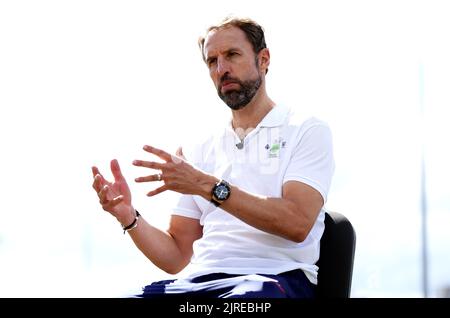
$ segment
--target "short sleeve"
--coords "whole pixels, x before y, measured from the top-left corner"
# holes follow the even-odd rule
[[[184,194],[180,196],[178,201],[175,207],[173,208],[172,215],[178,215],[196,219],[200,219],[202,214],[192,195],[184,195]]]
[[[298,142],[293,151],[285,175],[283,179],[283,183],[290,181],[298,181],[306,184],[317,190],[322,195],[325,204],[330,186],[335,167],[333,152],[332,135],[329,127],[326,123],[318,122],[299,132],[298,138]]]
[[[201,219],[202,213],[193,195],[185,194],[179,194],[179,199],[175,205],[172,209],[172,215],[178,215],[196,219]],[[190,143],[183,146],[183,153],[187,161],[197,167],[202,169],[202,163],[203,147],[204,143]]]

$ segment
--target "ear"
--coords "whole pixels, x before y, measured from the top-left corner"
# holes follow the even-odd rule
[[[265,74],[270,64],[270,52],[268,48],[263,48],[258,54],[259,67]]]

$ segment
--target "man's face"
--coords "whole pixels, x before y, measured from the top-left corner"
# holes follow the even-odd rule
[[[211,77],[216,87],[219,96],[231,109],[236,110],[243,108],[253,99],[261,85],[262,81],[262,77],[261,72],[258,66],[258,58],[255,54],[251,44],[247,39],[245,33],[237,27],[226,27],[228,28],[212,31],[207,35],[205,42],[204,51],[206,59],[206,63],[209,69]]]

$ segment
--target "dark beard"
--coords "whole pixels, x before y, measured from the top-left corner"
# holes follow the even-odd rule
[[[242,81],[228,77],[226,74],[221,80],[222,83],[225,80],[231,80],[236,83],[240,84],[240,89],[227,91],[226,93],[222,94],[221,91],[221,84],[218,89],[218,94],[221,99],[233,110],[238,110],[244,108],[253,98],[256,94],[261,85],[262,80],[260,75],[254,80]]]

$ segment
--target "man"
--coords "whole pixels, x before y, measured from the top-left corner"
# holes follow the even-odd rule
[[[109,182],[93,167],[94,185],[103,208],[117,218],[139,249],[158,267],[171,274],[178,273],[190,263],[191,274],[183,279],[157,282],[146,287],[142,296],[152,297],[156,295],[183,292],[212,297],[313,297],[317,276],[316,262],[319,256],[319,242],[324,229],[324,205],[334,169],[331,134],[326,124],[314,118],[303,119],[295,117],[289,109],[272,101],[267,94],[265,77],[270,63],[270,54],[265,42],[263,29],[255,22],[247,19],[230,18],[208,29],[205,37],[199,40],[202,55],[219,96],[231,109],[232,119],[228,127],[200,145],[192,158],[186,159],[179,147],[175,156],[151,146],[144,146],[144,150],[163,159],[164,163],[136,160],[133,165],[158,170],[148,176],[136,178],[136,182],[162,181],[163,185],[148,193],[150,197],[167,190],[181,193],[180,199],[171,216],[169,230],[162,231],[147,223],[133,207],[130,190],[116,160],[110,163],[115,182]]]

